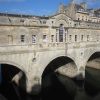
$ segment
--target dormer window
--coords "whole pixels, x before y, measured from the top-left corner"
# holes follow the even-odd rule
[[[84,10],[80,8],[79,11],[83,11]]]
[[[91,16],[93,16],[93,13],[88,14]]]

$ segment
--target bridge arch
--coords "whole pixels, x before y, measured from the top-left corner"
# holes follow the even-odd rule
[[[96,51],[92,53],[91,54],[88,59],[87,62],[86,66],[98,69],[100,69],[99,65],[100,65],[99,63],[100,59],[100,51]]]
[[[27,76],[23,67],[18,64],[14,62],[6,61],[0,61],[1,67],[0,65],[1,70],[0,74],[2,78],[2,80],[1,84],[9,84],[9,82],[12,83],[16,84],[16,85],[26,91],[26,87],[27,83],[26,84],[27,80]]]
[[[14,62],[8,61],[0,61],[0,64],[6,64],[11,65],[16,67],[24,72],[25,72],[24,68],[19,64]]]
[[[58,56],[58,57],[56,57],[51,60],[48,61],[48,63],[44,69],[42,75],[41,75],[42,78],[45,77],[45,75],[49,74],[58,70],[57,69],[59,69],[60,67],[63,67],[64,68],[66,66],[67,67],[69,65],[72,64],[72,67],[76,68],[77,69],[77,67],[75,61],[71,58],[66,56]],[[67,65],[67,66],[66,65]]]

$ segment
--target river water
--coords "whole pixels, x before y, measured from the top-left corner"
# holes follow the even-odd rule
[[[85,79],[83,80],[78,80],[69,78],[64,76],[57,73],[52,73],[43,78],[42,83],[42,92],[38,95],[36,96],[28,95],[23,91],[19,89],[14,85],[10,82],[4,84],[0,86],[0,93],[4,96],[9,100],[100,100],[100,70],[98,70],[90,68],[86,68],[85,77]]]

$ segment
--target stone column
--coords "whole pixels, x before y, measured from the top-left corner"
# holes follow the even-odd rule
[[[65,29],[63,32],[63,42],[65,42]]]
[[[68,30],[66,30],[66,42],[68,42]]]
[[[57,33],[57,42],[59,42],[59,30]]]
[[[14,82],[18,87],[22,89],[28,94],[36,95],[40,93],[41,91],[41,78],[38,76],[36,75],[38,74],[34,75],[29,73],[28,72],[27,77],[21,70],[18,74],[13,77],[12,82]]]
[[[26,90],[28,94],[38,95],[41,91],[41,78],[35,75],[34,76],[30,76],[27,81],[26,86],[27,84],[27,90]]]
[[[85,77],[85,72],[86,60],[84,52],[84,49],[82,48],[78,48],[80,49],[76,49],[76,53],[75,60],[77,67],[78,79],[84,79]]]
[[[77,79],[79,80],[83,80],[85,77],[85,67],[81,66],[82,67],[78,67],[77,74]]]
[[[59,29],[56,29],[56,35],[57,41],[55,42],[59,42]]]
[[[36,95],[40,93],[41,91],[41,77],[39,73],[39,71],[37,67],[36,65],[35,67],[35,63],[33,67],[29,67],[31,68],[26,72],[27,77],[26,86],[26,90],[28,94],[32,94]]]

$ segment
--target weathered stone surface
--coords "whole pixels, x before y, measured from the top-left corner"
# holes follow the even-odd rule
[[[72,64],[68,64],[67,66],[63,66],[59,68],[59,72],[66,75],[70,77],[74,77],[78,74],[81,73],[84,77],[85,69],[88,60],[91,56],[93,54],[96,52],[100,52],[100,27],[95,27],[95,25],[98,26],[100,25],[98,23],[88,22],[80,22],[80,23],[73,20],[65,14],[57,14],[52,16],[47,17],[33,16],[25,16],[21,17],[21,15],[16,16],[12,15],[5,16],[1,15],[0,16],[0,63],[3,64],[3,63],[13,65],[19,68],[25,75],[26,79],[19,82],[20,78],[21,78],[21,74],[16,75],[13,79],[16,83],[22,87],[25,87],[25,90],[29,93],[38,93],[41,91],[42,77],[43,74],[48,64],[58,58],[63,56],[72,59],[76,66]],[[62,35],[61,33],[60,35],[60,29],[62,25],[63,31]],[[20,84],[24,82],[26,84],[23,86],[24,85]],[[74,26],[74,24],[78,24],[78,26]],[[34,40],[34,35],[35,37],[36,40]]]
[[[74,63],[71,63],[67,64],[63,66],[59,67],[61,68],[56,69],[55,73],[56,72],[58,72],[58,73],[68,77],[73,78],[77,76],[78,75],[77,70],[77,68],[75,64]]]
[[[87,67],[92,67],[90,68],[99,69],[100,71],[100,58],[97,58],[97,59],[90,61],[87,63]]]

